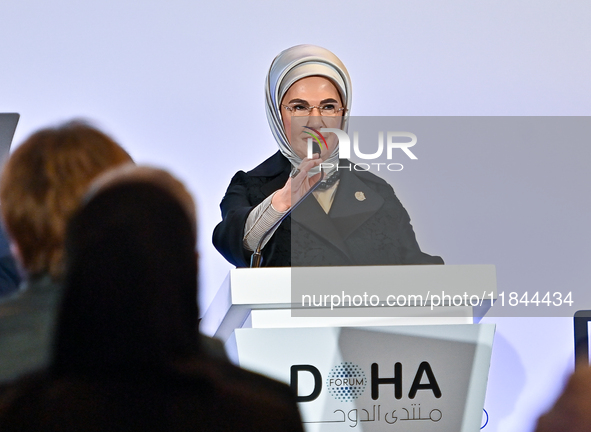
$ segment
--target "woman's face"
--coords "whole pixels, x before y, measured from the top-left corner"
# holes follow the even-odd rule
[[[305,107],[334,105],[337,109],[343,107],[340,95],[334,84],[329,79],[318,76],[310,76],[297,81],[288,89],[281,102],[281,113],[285,132],[288,140],[294,152],[303,159],[307,156],[308,140],[310,136],[307,132],[313,132],[303,126],[307,126],[318,130],[322,128],[340,128],[343,111],[337,112],[335,116],[320,115],[319,109],[314,108],[309,116],[292,116],[293,110],[298,110],[306,114]],[[330,156],[336,147],[338,142],[336,135],[332,133],[324,134],[328,149],[321,140],[321,157],[324,161]],[[292,108],[291,113],[285,106]]]

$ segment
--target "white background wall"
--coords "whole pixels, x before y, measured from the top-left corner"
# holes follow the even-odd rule
[[[202,306],[206,307],[230,267],[211,245],[211,232],[220,219],[218,204],[232,175],[239,169],[250,169],[277,150],[264,116],[263,79],[274,56],[283,49],[302,42],[325,46],[340,56],[352,76],[354,92],[352,115],[564,116],[591,115],[591,7],[588,2],[465,0],[403,2],[397,1],[198,2],[181,0],[130,2],[109,0],[80,2],[71,1],[9,0],[0,3],[0,112],[18,112],[22,115],[15,139],[16,144],[37,128],[75,117],[91,118],[115,137],[139,162],[165,166],[185,181],[198,198],[200,219]],[[402,178],[392,184],[410,213],[423,250],[443,256],[449,264],[496,263],[500,290],[548,283],[554,288],[590,286],[585,264],[591,259],[589,224],[589,146],[557,146],[519,148],[519,159],[504,158],[498,170],[471,165],[463,185],[442,171],[432,174],[438,192]],[[569,318],[490,318],[499,324],[486,407],[492,419],[485,430],[524,431],[555,396],[572,364],[572,324]],[[477,160],[486,163],[482,148],[443,156],[455,161],[464,156],[467,168]],[[495,227],[495,210],[506,204],[504,194],[521,192],[523,201],[511,201],[512,211],[500,214],[502,229]],[[476,183],[496,192],[478,195],[471,186]],[[453,203],[440,199],[445,189],[455,191]],[[456,191],[465,187],[465,199]]]

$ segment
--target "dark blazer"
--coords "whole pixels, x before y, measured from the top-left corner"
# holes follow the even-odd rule
[[[305,200],[280,226],[263,250],[263,266],[339,266],[362,265],[426,264],[443,264],[442,258],[423,253],[420,249],[410,222],[410,217],[396,196],[391,186],[382,179],[367,171],[341,170],[340,182],[330,211],[327,215],[312,195]],[[214,229],[213,242],[218,251],[230,262],[238,267],[248,267],[252,252],[243,248],[244,226],[250,211],[267,197],[284,185],[288,178],[291,168],[290,162],[279,151],[247,174],[241,170],[233,178],[221,203],[223,221]],[[350,162],[342,159],[340,166],[349,166]]]

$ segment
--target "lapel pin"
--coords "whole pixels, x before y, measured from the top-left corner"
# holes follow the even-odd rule
[[[355,193],[355,198],[359,201],[364,201],[366,198],[363,192],[359,191]]]

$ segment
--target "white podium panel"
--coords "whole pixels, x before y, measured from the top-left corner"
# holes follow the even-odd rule
[[[473,432],[480,429],[494,330],[494,325],[457,325],[435,326],[424,325],[397,327],[254,329],[239,329],[234,333],[240,365],[290,384],[300,399],[299,405],[307,432],[356,431],[402,431]]]
[[[440,307],[438,317],[430,316],[430,308],[409,307],[407,308],[399,308],[395,317],[372,317],[373,308],[357,308],[364,311],[366,316],[346,317],[304,317],[292,316],[290,309],[253,309],[242,326],[242,328],[278,328],[311,327],[346,327],[408,325],[431,325],[454,324],[473,324],[472,307]]]
[[[202,332],[216,337],[225,342],[236,328],[261,326],[294,327],[343,326],[345,321],[351,325],[387,325],[420,324],[413,317],[426,317],[420,323],[431,324],[439,323],[454,324],[472,322],[472,316],[481,316],[496,298],[496,276],[494,265],[416,265],[410,266],[311,267],[307,268],[267,268],[231,270],[202,319],[200,326]],[[434,308],[438,314],[432,316],[430,301],[426,301],[422,307],[369,308],[355,307],[348,309],[354,316],[328,316],[327,308],[303,308],[292,296],[293,273],[300,283],[303,277],[310,282],[310,287],[332,285],[344,291],[357,289],[361,286],[370,288],[375,293],[386,293],[396,296],[420,296],[427,300],[435,294],[444,293],[451,297],[462,298],[461,302],[448,307],[441,304]],[[317,315],[308,317],[300,316],[288,318],[286,313],[276,311],[289,311],[298,307],[298,312],[307,311]],[[465,299],[474,298],[480,299],[479,308],[472,307]],[[380,316],[386,311],[392,312],[390,316]],[[347,309],[340,309],[341,314]]]
[[[241,366],[270,376],[290,384],[298,396],[300,409],[308,432],[405,430],[410,431],[464,432],[480,430],[494,331],[494,326],[472,324],[474,317],[482,316],[496,298],[496,274],[493,265],[449,266],[445,265],[417,266],[331,267],[239,269],[231,271],[201,322],[201,330],[224,341],[229,357]],[[377,301],[370,305],[339,307],[318,301],[319,296],[324,299],[346,295],[361,298],[368,290]],[[388,304],[388,298],[407,299],[406,306]],[[305,295],[317,297],[312,303],[303,301]],[[412,304],[410,298],[421,300]]]

